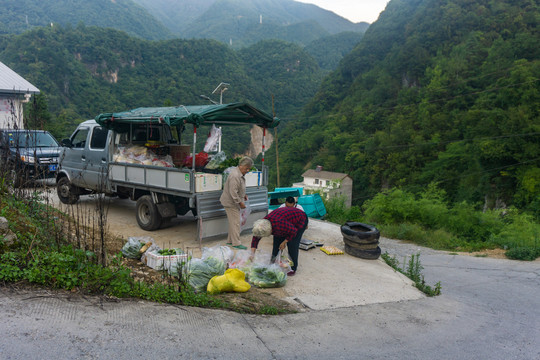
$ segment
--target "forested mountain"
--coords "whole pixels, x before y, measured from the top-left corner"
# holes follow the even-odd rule
[[[145,8],[165,25],[172,32],[181,38],[185,28],[205,12],[216,0],[132,0]]]
[[[2,7],[0,14],[0,34],[20,33],[38,27],[59,24],[65,26],[77,26],[80,22],[85,25],[117,29],[145,39],[166,39],[174,37],[214,39],[232,45],[235,49],[250,45],[265,39],[280,39],[305,45],[319,38],[345,31],[365,32],[369,24],[365,23],[355,24],[331,12],[313,5],[296,2],[292,0],[117,0],[94,0],[90,1],[78,0],[22,0],[16,1],[0,0]]]
[[[324,70],[335,70],[342,58],[346,55],[359,43],[363,36],[363,33],[353,32],[344,32],[317,39],[308,44],[304,49],[316,59],[320,67]]]
[[[209,0],[201,2],[186,1],[178,2],[167,0],[150,1],[146,0],[135,0],[145,7],[179,36],[189,38],[209,38],[218,40],[238,48],[252,44],[260,40],[269,39],[277,39],[295,42],[305,45],[318,38],[346,31],[364,32],[370,24],[364,23],[355,24],[331,12],[310,4],[305,4],[290,0]]]
[[[48,26],[56,24],[74,26],[80,23],[122,30],[132,35],[147,39],[163,39],[172,37],[172,33],[159,21],[151,15],[147,10],[130,0],[93,0],[89,1],[83,0],[19,0],[15,1],[9,0],[0,0],[1,9],[0,16],[0,34],[20,33],[36,27]]]
[[[392,0],[376,22],[368,29],[360,43],[322,84],[320,90],[301,116],[293,118],[281,131],[279,162],[282,186],[301,179],[302,172],[321,164],[327,170],[348,173],[354,178],[355,203],[360,203],[379,191],[393,187],[401,187],[409,191],[422,190],[432,183],[446,191],[452,201],[468,201],[489,207],[511,205],[540,212],[540,34],[539,30],[540,12],[537,3],[525,0],[511,2],[499,0]]]
[[[237,52],[226,45],[213,40],[184,40],[148,41],[129,36],[121,31],[80,25],[75,28],[49,27],[36,29],[17,36],[4,36],[0,43],[0,60],[40,89],[46,98],[52,117],[51,123],[47,125],[59,137],[70,134],[73,129],[73,124],[105,112],[121,111],[138,107],[149,106],[207,104],[199,95],[204,94],[209,95],[221,81],[230,84],[229,89],[224,95],[224,102],[246,101],[272,113],[272,94],[275,99],[275,109],[277,116],[296,113],[313,97],[322,79],[322,72],[313,58],[297,45],[278,41],[271,41],[255,45]],[[231,152],[242,153],[249,144],[249,131],[226,138],[224,145]]]

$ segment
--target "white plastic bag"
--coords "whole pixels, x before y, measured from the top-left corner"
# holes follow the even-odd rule
[[[234,251],[230,247],[226,246],[221,246],[217,245],[212,247],[204,247],[202,250],[202,259],[206,259],[210,257],[216,258],[225,264],[227,264],[233,259],[234,255]]]
[[[247,220],[251,212],[251,209],[249,200],[246,200],[244,203],[246,207],[244,209],[240,209],[240,219],[241,231],[244,229],[247,222]]]
[[[208,153],[209,152],[214,152],[218,150],[218,145],[219,139],[221,136],[221,129],[216,127],[214,123],[211,129],[204,147],[204,152]]]
[[[221,163],[225,161],[226,160],[226,156],[225,152],[221,151],[212,156],[211,159],[205,167],[205,169],[217,169]]]

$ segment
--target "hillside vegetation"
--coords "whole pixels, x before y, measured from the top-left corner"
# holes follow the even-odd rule
[[[42,110],[46,105],[51,115],[50,120],[32,117],[35,124],[50,129],[59,138],[68,136],[75,128],[74,124],[105,112],[121,111],[146,106],[208,104],[198,96],[204,94],[209,95],[221,81],[231,84],[224,96],[224,102],[246,101],[271,113],[273,96],[276,115],[298,112],[313,97],[322,79],[322,71],[315,60],[299,46],[281,41],[262,42],[237,52],[214,40],[171,40],[154,42],[132,37],[120,31],[80,25],[75,28],[67,27],[41,28],[16,36],[5,36],[0,43],[0,60],[40,89],[47,101],[39,100],[35,104]],[[243,153],[249,144],[249,131],[229,130],[224,139],[224,146],[230,153]],[[213,98],[219,102],[219,95]]]
[[[310,4],[299,3],[292,0],[188,0],[179,1],[163,0],[95,0],[91,1],[73,0],[44,0],[40,1],[23,0],[19,1],[5,1],[0,16],[0,34],[19,34],[38,27],[59,25],[76,27],[81,24],[124,31],[130,35],[151,40],[169,39],[174,37],[181,38],[214,39],[232,46],[237,49],[251,45],[261,40],[278,39],[305,45],[320,38],[346,31],[364,33],[369,24],[365,23],[355,24],[331,12]]]
[[[536,3],[525,0],[509,3],[505,1],[425,0],[396,1],[392,0],[377,22],[370,27],[357,47],[344,58],[337,70],[324,80],[319,91],[301,116],[288,119],[288,126],[281,129],[280,156],[281,185],[301,180],[301,174],[307,169],[322,165],[327,170],[349,173],[354,181],[354,203],[360,204],[380,192],[397,187],[416,194],[431,183],[445,191],[448,201],[455,203],[465,201],[475,205],[478,210],[511,206],[532,212],[538,220],[540,213],[540,56],[539,9]]]
[[[231,45],[235,48],[240,48],[267,39],[278,39],[306,45],[312,41],[324,37],[342,32],[352,31],[363,33],[370,24],[364,23],[355,24],[331,12],[311,4],[307,4],[289,0],[217,0],[173,2],[169,0],[150,1],[146,0],[135,0],[156,17],[166,24],[169,29],[179,36],[187,38],[211,38]]]
[[[172,37],[172,32],[166,28],[163,24],[151,15],[147,10],[130,0],[94,0],[90,1],[78,0],[41,0],[37,1],[27,0],[19,0],[15,1],[2,1],[2,10],[0,14],[0,34],[19,33],[38,27],[56,25],[71,25],[75,26],[80,23],[122,30],[131,35],[147,39],[163,39]]]

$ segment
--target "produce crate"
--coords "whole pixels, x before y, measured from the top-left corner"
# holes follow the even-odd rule
[[[253,171],[249,172],[244,175],[246,182],[246,187],[262,186],[263,181],[262,176],[263,176],[262,171]]]
[[[200,192],[217,191],[222,189],[223,182],[222,178],[222,174],[197,173],[195,175],[195,192]]]
[[[145,261],[147,266],[157,270],[163,270],[170,271],[172,267],[176,267],[179,263],[183,262],[187,262],[188,257],[187,254],[171,255],[160,255],[157,253],[151,252],[147,252]]]

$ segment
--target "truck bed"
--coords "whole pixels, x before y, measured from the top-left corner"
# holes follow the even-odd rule
[[[205,190],[199,180],[195,177],[200,175],[189,169],[168,168],[155,166],[126,163],[109,163],[109,176],[112,186],[119,186],[182,197],[190,198],[197,209],[198,229],[198,236],[202,239],[210,238],[227,234],[228,224],[225,211],[219,200],[223,190]],[[266,186],[260,186],[261,183],[266,183],[266,171],[254,175],[260,180],[252,183],[256,185],[246,187],[246,194],[249,200],[251,213],[243,230],[247,231],[251,229],[254,221],[264,217],[268,212],[268,191]],[[221,182],[221,174],[206,174],[212,181],[215,176]]]

